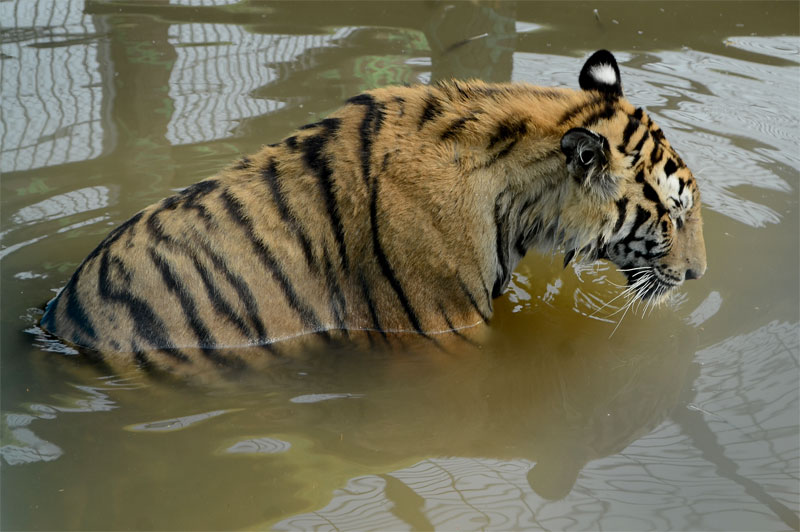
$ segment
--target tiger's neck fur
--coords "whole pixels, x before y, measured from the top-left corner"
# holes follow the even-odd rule
[[[488,85],[473,82],[466,87],[458,82],[450,82],[432,88],[412,117],[438,114],[435,124],[416,128],[428,138],[428,145],[437,146],[437,155],[443,168],[449,165],[455,172],[444,171],[430,180],[438,186],[466,190],[465,199],[475,198],[475,204],[461,205],[463,218],[484,222],[477,228],[484,247],[493,247],[482,255],[495,259],[483,265],[482,276],[492,287],[492,297],[498,297],[506,287],[517,263],[532,247],[548,253],[560,247],[573,252],[579,250],[588,257],[596,254],[600,243],[595,235],[608,233],[608,220],[570,219],[567,180],[559,143],[564,133],[588,113],[604,107],[607,102],[583,91],[534,87],[526,84]],[[457,242],[463,238],[462,228],[457,226],[447,240]],[[413,168],[415,148],[410,148],[403,163]],[[573,112],[575,121],[563,120]]]

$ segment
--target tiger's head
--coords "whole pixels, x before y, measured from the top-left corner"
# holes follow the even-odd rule
[[[627,278],[630,293],[641,299],[658,301],[685,281],[702,277],[706,270],[706,254],[703,234],[699,189],[691,172],[666,140],[662,131],[641,108],[636,108],[623,98],[619,68],[612,54],[602,49],[590,57],[580,73],[579,82],[584,95],[588,100],[589,110],[561,138],[561,149],[566,158],[572,208],[573,222],[593,225],[599,236],[590,247],[594,255],[613,262]],[[574,252],[568,252],[568,261]]]

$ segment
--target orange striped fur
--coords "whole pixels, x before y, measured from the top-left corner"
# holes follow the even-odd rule
[[[345,339],[361,330],[377,345],[404,331],[436,342],[437,333],[488,322],[492,314],[492,299],[502,293],[516,264],[529,248],[566,251],[568,257],[608,258],[624,270],[639,297],[658,299],[688,278],[697,278],[706,270],[699,195],[694,177],[649,117],[623,98],[617,65],[610,53],[600,51],[587,61],[580,78],[581,89],[544,88],[522,83],[489,84],[478,81],[452,81],[429,86],[379,88],[354,97],[323,121],[303,127],[287,138],[237,162],[215,176],[147,208],[113,231],[86,259],[47,310],[41,325],[49,332],[111,358],[130,360],[148,366],[178,368],[189,365],[246,367],[252,363],[226,348],[256,346],[268,358],[285,354],[282,339],[312,337],[322,341]]]

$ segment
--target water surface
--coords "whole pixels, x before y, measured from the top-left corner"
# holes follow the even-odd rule
[[[0,525],[5,529],[320,529],[797,530],[800,486],[798,183],[800,172],[800,15],[797,3],[475,3],[423,2],[279,3],[174,0],[170,2],[18,1],[0,3],[2,112],[0,116],[0,241],[2,404]],[[528,256],[516,270],[510,288],[497,302],[491,337],[478,353],[448,356],[338,352],[277,368],[272,373],[225,386],[146,379],[139,374],[105,375],[35,329],[42,307],[108,231],[146,205],[213,173],[229,162],[324,116],[357,92],[386,84],[429,82],[453,76],[575,86],[583,58],[598,47],[616,52],[629,100],[646,107],[701,182],[709,269],[703,280],[688,283],[667,307],[624,317],[599,307],[616,296],[622,277],[606,263],[561,268],[561,257]]]

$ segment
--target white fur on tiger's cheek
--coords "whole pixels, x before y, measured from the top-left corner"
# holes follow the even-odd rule
[[[614,85],[618,82],[613,66],[609,64],[600,64],[591,68],[590,73],[591,77],[597,81],[597,82],[609,85]]]
[[[661,191],[661,197],[669,198],[667,205],[673,213],[673,215],[677,215],[689,209],[693,206],[693,197],[690,187],[686,186],[685,180],[682,187],[680,178],[674,174],[667,177],[661,169],[658,176],[658,181]]]

